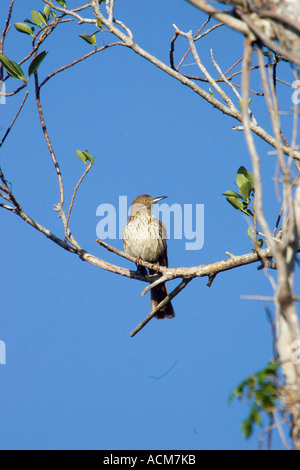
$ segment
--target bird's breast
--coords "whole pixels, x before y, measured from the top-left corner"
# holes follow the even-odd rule
[[[157,218],[152,215],[146,214],[140,214],[137,216],[131,217],[123,232],[124,250],[133,256],[149,262],[155,263],[162,254],[166,248],[166,234],[164,228]]]

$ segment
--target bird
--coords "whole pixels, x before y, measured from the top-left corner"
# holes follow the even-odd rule
[[[131,206],[129,221],[125,227],[123,233],[123,241],[124,251],[140,260],[146,261],[152,263],[156,263],[160,266],[168,267],[167,246],[166,242],[167,234],[164,224],[152,214],[152,206],[159,201],[166,198],[166,196],[154,197],[144,194],[135,198]],[[163,283],[151,289],[151,307],[152,311],[168,294],[166,283]],[[170,301],[156,313],[156,318],[160,320],[166,318],[173,318],[175,315],[173,307]],[[149,269],[149,274],[155,274],[155,270]],[[146,272],[145,267],[142,272]]]

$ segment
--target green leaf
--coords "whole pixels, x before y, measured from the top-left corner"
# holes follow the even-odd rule
[[[247,215],[253,217],[255,217],[254,216],[253,212],[249,209],[247,203],[243,201],[242,201],[236,197],[235,197],[230,196],[226,198],[229,203],[236,209],[241,211]]]
[[[258,248],[261,248],[262,247],[264,243],[263,238],[262,240],[261,238],[257,240],[257,244]]]
[[[239,210],[244,211],[244,204],[241,200],[236,197],[228,196],[230,197],[226,197],[227,201],[236,209]]]
[[[257,424],[260,425],[262,424],[262,419],[257,406],[255,404],[252,406],[251,413],[251,418],[252,422]]]
[[[242,433],[244,437],[248,438],[252,435],[253,431],[253,429],[252,422],[250,418],[248,418],[242,422]]]
[[[236,179],[237,185],[241,191],[241,187],[244,183],[249,182],[251,185],[252,190],[254,190],[254,178],[252,173],[247,171],[247,169],[243,166],[241,166],[238,170]]]
[[[241,100],[239,100],[238,104],[240,109],[242,110],[243,101]],[[252,100],[252,98],[249,98],[248,101],[248,108]]]
[[[102,21],[98,19],[96,22],[96,26],[99,28],[103,27],[102,26]]]
[[[252,184],[248,181],[246,181],[241,185],[240,190],[241,194],[244,200],[248,201],[251,193],[253,189]]]
[[[248,171],[247,172],[246,177],[251,184],[254,191],[255,187],[254,182],[254,177],[253,173],[252,173]]]
[[[67,4],[66,6],[66,1],[64,0],[56,0],[56,4],[57,3],[63,7],[66,8]]]
[[[266,372],[264,368],[263,370],[259,371],[256,375],[257,380],[260,385],[261,385],[265,382],[266,378]]]
[[[86,150],[82,152],[86,158],[86,160],[90,161],[93,165],[94,163],[94,157],[91,155],[90,154],[88,151],[89,150]]]
[[[79,159],[85,163],[87,163],[87,161],[90,161],[93,165],[94,163],[94,159],[87,150],[81,151],[82,150],[77,150],[76,152]]]
[[[14,25],[16,29],[20,32],[33,36],[34,36],[34,32],[33,28],[28,25],[24,23],[15,23]]]
[[[0,60],[3,65],[5,69],[12,78],[20,79],[24,79],[24,73],[20,66],[15,62],[11,60],[6,56],[2,54],[0,54]]]
[[[243,166],[242,166],[238,169],[236,178],[237,186],[240,188],[247,180],[247,176],[246,178],[247,173],[247,169]]]
[[[41,12],[34,11],[36,10],[31,10],[31,14],[33,22],[37,25],[37,26],[42,27],[44,20],[40,13]]]
[[[263,52],[263,55],[267,57],[272,57],[272,54],[269,52]]]
[[[239,384],[231,393],[228,399],[228,403],[229,405],[232,401],[234,397],[241,399],[243,395],[243,392],[245,385],[244,381],[243,383]]]
[[[48,52],[44,51],[43,51],[35,57],[31,63],[28,69],[28,73],[29,77],[36,71],[46,56]]]
[[[230,190],[227,191],[223,193],[222,194],[222,195],[235,197],[236,198],[243,199],[241,195],[238,193],[234,191]]]
[[[265,369],[267,375],[269,375],[273,376],[277,374],[277,371],[280,366],[280,363],[276,362],[274,363],[269,363]]]
[[[34,23],[30,20],[27,18],[23,20],[25,21],[23,22],[31,24],[34,26],[35,26],[35,23]]]
[[[87,159],[83,152],[84,151],[76,150],[77,155],[79,159],[85,163],[86,163]]]
[[[50,5],[46,4],[44,8],[44,16],[46,20],[46,22],[48,22],[50,14],[50,13],[51,8]]]
[[[51,16],[55,19],[57,16],[56,12],[52,10],[51,9],[50,15],[51,13]]]
[[[42,21],[42,24],[43,22],[46,26],[47,25],[48,19],[47,20],[43,12],[39,11],[40,17]]]
[[[96,46],[96,38],[95,34],[94,34],[90,36],[85,34],[80,34],[82,35],[78,35],[88,43]]]

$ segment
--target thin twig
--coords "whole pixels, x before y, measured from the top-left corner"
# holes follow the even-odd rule
[[[267,296],[249,295],[241,295],[240,298],[244,300],[252,300],[259,301],[274,302],[274,297]]]
[[[261,433],[259,437],[258,451],[259,450],[263,449],[262,448],[264,437],[267,433],[268,435],[268,440],[267,449],[270,450],[270,438],[272,430],[277,429],[279,433],[284,446],[288,449],[290,449],[290,447],[288,444],[284,434],[282,430],[282,426],[288,421],[286,419],[282,419],[280,422],[276,416],[275,412],[271,414],[270,421],[270,425],[265,428]],[[272,421],[275,419],[275,422]]]
[[[79,15],[77,12],[89,7],[90,7],[90,4],[85,5],[82,7],[76,9],[70,10],[66,8],[61,7],[48,0],[42,0],[50,6],[55,10],[74,17],[77,19],[79,24],[86,23],[95,24],[97,20],[85,18]]]
[[[268,306],[265,306],[265,310],[269,320],[273,342],[273,350],[274,360],[275,362],[279,362],[280,358],[279,354],[277,341],[276,324],[275,320],[273,319],[271,311]]]
[[[223,23],[218,23],[214,25],[201,34],[201,33],[204,28],[209,22],[211,18],[209,15],[208,17],[201,27],[199,29],[194,36],[194,40],[197,41],[209,34],[214,30],[221,26],[223,26]],[[190,46],[182,57],[177,67],[173,67],[177,70],[179,70],[179,69],[188,55],[190,51]],[[172,47],[171,46],[171,50],[173,46],[173,51],[174,53],[175,43],[175,35],[174,38],[174,43]]]
[[[158,304],[156,308],[152,310],[152,312],[134,329],[130,334],[131,337],[135,336],[142,328],[144,328],[147,323],[154,317],[157,312],[177,295],[179,294],[179,292],[183,290],[191,280],[192,279],[184,279],[170,294],[166,296],[164,300]]]
[[[165,274],[161,276],[149,285],[141,292],[141,296],[144,296],[147,292],[151,290],[158,285],[159,285],[169,280],[168,276]]]
[[[104,45],[90,52],[78,59],[77,59],[70,63],[61,67],[50,74],[39,84],[40,88],[46,84],[52,77],[66,70],[67,69],[76,65],[82,61],[95,54],[99,52],[103,51],[108,48],[117,45],[122,45],[119,41],[106,45]]]
[[[41,125],[44,137],[49,151],[51,156],[58,180],[60,196],[60,204],[62,208],[64,201],[64,189],[61,171],[58,162],[52,145],[50,139],[46,125],[43,111],[41,103],[40,92],[40,88],[38,80],[38,76],[37,72],[34,73],[35,83],[36,101]]]
[[[59,213],[59,217],[61,218],[64,228],[65,232],[65,240],[69,241],[78,252],[78,253],[82,253],[83,250],[75,238],[72,234],[68,225],[66,216],[64,211],[59,202],[58,204],[54,205],[54,210]]]
[[[23,107],[28,96],[29,92],[27,91],[17,112],[12,122],[8,128],[1,142],[0,143],[0,148],[1,148],[9,133],[13,126],[21,111]]]
[[[10,23],[9,25],[11,18],[13,5],[15,0],[11,0],[11,2],[9,8],[8,15],[6,21],[5,26],[3,30],[0,42],[0,52],[2,55],[3,51],[5,37],[7,34],[10,28]],[[2,79],[2,75],[0,78]]]
[[[16,209],[14,207],[1,203],[0,202],[0,207],[1,207],[7,210],[14,212],[16,212]]]
[[[92,168],[93,164],[94,163],[90,162],[89,165],[87,165],[85,170],[83,174],[80,178],[77,184],[74,189],[69,208],[66,220],[66,227],[70,226],[69,225],[69,221],[71,213],[75,199],[78,189],[83,180],[90,170]]]
[[[239,100],[241,100],[241,96],[240,95],[233,84],[227,79],[219,66],[215,60],[214,55],[212,49],[210,50],[211,58],[212,62],[221,77],[227,85],[231,88],[233,92]]]
[[[191,31],[185,33],[179,30],[174,23],[174,27],[177,33],[188,39],[191,50],[197,65],[203,74],[220,96],[225,103],[227,104],[228,108],[232,111],[237,111],[237,110],[233,103],[228,96],[222,89],[214,80],[206,68],[201,61],[194,43],[194,39]]]
[[[282,428],[282,425],[286,423],[286,420],[280,421],[279,422],[278,416],[276,410],[274,412],[275,424],[276,428],[278,431],[282,442],[285,448],[289,450],[291,449],[291,446],[289,445],[285,436],[285,434]]]
[[[280,211],[277,219],[273,233],[273,236],[274,238],[278,230],[280,221],[283,213],[285,203],[285,199],[282,203]],[[298,174],[295,180],[292,184],[291,186],[291,190],[298,185],[300,177],[300,174]]]
[[[27,84],[26,82],[23,82],[23,84],[15,90],[13,92],[9,93],[4,93],[0,92],[0,96],[9,97],[15,96],[17,94],[23,89],[26,88]],[[5,81],[5,80],[6,79],[2,80]]]

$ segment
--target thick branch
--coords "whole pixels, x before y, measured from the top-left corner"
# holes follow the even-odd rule
[[[245,35],[248,35],[250,31],[247,26],[243,22],[236,18],[230,13],[224,13],[208,4],[205,0],[185,0],[187,1],[201,10],[227,26]]]

